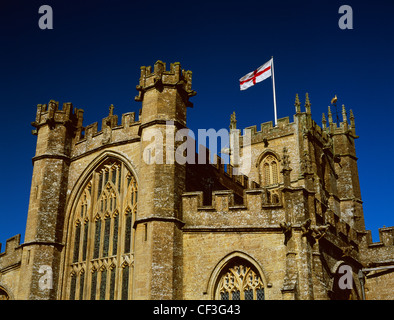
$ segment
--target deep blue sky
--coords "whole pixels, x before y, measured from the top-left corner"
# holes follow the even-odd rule
[[[394,156],[393,148],[394,90],[394,0],[360,1],[144,1],[2,1],[0,3],[0,82],[0,102],[2,111],[0,210],[0,240],[5,250],[5,240],[18,233],[24,238],[32,171],[31,159],[34,155],[36,139],[31,133],[30,123],[35,119],[36,105],[47,103],[51,99],[61,102],[72,102],[74,106],[85,110],[84,125],[99,121],[107,115],[109,105],[114,104],[116,114],[139,110],[141,104],[134,101],[141,65],[152,65],[159,59],[168,63],[180,61],[183,68],[193,70],[193,88],[199,93],[192,99],[195,108],[188,110],[188,126],[194,130],[201,128],[228,128],[231,113],[236,110],[239,129],[273,120],[272,83],[267,80],[245,91],[239,91],[238,79],[261,65],[274,55],[278,117],[294,116],[294,94],[299,93],[303,105],[305,92],[309,92],[314,120],[319,124],[334,94],[339,98],[338,104],[353,110],[356,120],[356,131],[360,138],[356,142],[361,187],[366,227],[373,232],[374,240],[378,242],[377,231],[379,227],[394,225],[392,182],[394,178],[392,167]],[[54,30],[40,30],[38,8],[44,4],[51,5],[54,13]],[[340,30],[338,9],[343,3],[353,7],[353,30]]]

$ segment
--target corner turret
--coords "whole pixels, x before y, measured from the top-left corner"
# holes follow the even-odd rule
[[[62,241],[68,178],[68,173],[71,160],[71,152],[73,143],[82,129],[83,111],[73,107],[71,103],[63,103],[63,110],[59,110],[59,103],[51,99],[48,104],[37,106],[36,120],[31,124],[36,128],[32,133],[37,136],[36,154],[32,161],[34,165],[25,237],[25,242],[23,248],[23,255],[30,257],[31,263],[22,265],[20,295],[21,299],[54,299],[57,294],[57,290],[39,290],[39,280],[41,275],[35,266],[48,265],[53,271],[53,282],[58,281],[58,269],[55,265],[60,258],[63,245]]]
[[[197,93],[191,89],[192,79],[192,72],[183,70],[179,63],[172,63],[168,72],[166,68],[166,64],[160,60],[155,63],[153,74],[150,67],[141,67],[141,73],[139,84],[136,88],[139,93],[135,100],[142,102],[139,132],[141,137],[139,175],[141,179],[139,183],[140,188],[138,214],[134,225],[136,232],[135,272],[141,276],[138,280],[141,284],[136,290],[135,299],[179,299],[182,295],[181,291],[182,275],[177,271],[181,269],[182,261],[181,228],[183,224],[181,211],[182,195],[186,188],[186,164],[182,164],[175,160],[175,152],[181,142],[174,139],[178,130],[186,128],[186,109],[194,105],[188,100]],[[145,272],[152,268],[151,275]],[[163,243],[171,244],[163,247]]]

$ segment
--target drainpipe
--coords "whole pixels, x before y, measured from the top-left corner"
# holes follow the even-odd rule
[[[367,272],[381,270],[390,269],[394,269],[394,265],[387,265],[389,266],[385,266],[370,268],[364,268],[360,270],[363,272]]]
[[[365,300],[366,300],[365,296],[365,292],[364,283],[365,285],[364,273],[381,270],[394,269],[394,265],[390,265],[386,266],[377,267],[369,268],[364,268],[359,270],[358,275],[362,291],[362,299]]]
[[[365,292],[364,283],[365,283],[363,271],[361,268],[358,273],[358,277],[360,282],[362,295],[362,300],[366,300],[365,297]]]

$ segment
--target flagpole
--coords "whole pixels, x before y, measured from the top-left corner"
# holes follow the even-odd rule
[[[273,92],[274,108],[275,124],[275,128],[277,125],[277,115],[276,98],[275,85],[274,70],[274,66],[273,55],[272,57],[272,76],[273,88]]]

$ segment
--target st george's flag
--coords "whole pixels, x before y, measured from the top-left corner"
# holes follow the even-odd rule
[[[273,56],[269,61],[264,64],[257,69],[247,74],[240,79],[239,78],[240,86],[240,91],[245,90],[259,82],[260,82],[272,76],[273,99],[274,105],[274,118],[275,128],[277,125],[277,114],[276,99],[275,86],[274,67]]]
[[[247,74],[241,78],[239,79],[240,83],[240,90],[245,90],[259,82],[260,82],[272,76],[272,65],[273,59],[270,59],[270,60],[261,66],[257,69]]]

